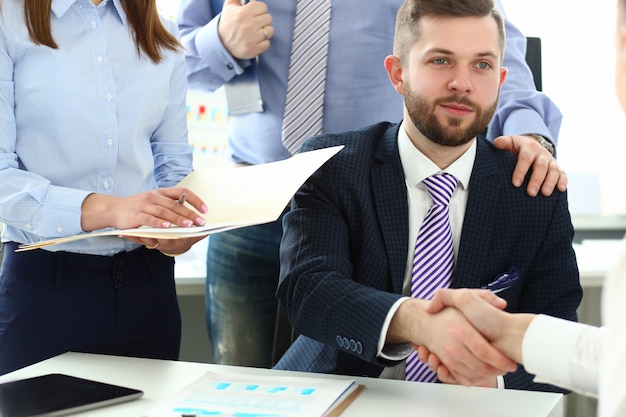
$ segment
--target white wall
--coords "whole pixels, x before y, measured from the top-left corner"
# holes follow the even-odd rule
[[[543,89],[560,108],[564,116],[559,141],[558,154],[559,162],[571,176],[570,201],[586,198],[593,192],[578,185],[579,173],[597,173],[600,180],[600,202],[602,214],[626,214],[626,195],[623,185],[626,174],[626,144],[624,137],[626,130],[626,119],[622,113],[614,93],[614,33],[616,17],[616,0],[598,0],[594,1],[574,0],[502,0],[508,16],[527,36],[537,36],[542,38],[543,55]]]

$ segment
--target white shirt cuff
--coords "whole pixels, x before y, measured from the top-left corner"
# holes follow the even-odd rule
[[[380,333],[378,344],[378,352],[377,356],[384,359],[397,361],[406,359],[412,350],[410,344],[411,343],[389,344],[385,344],[390,323],[394,315],[402,303],[411,298],[407,297],[402,297],[392,305],[387,314]]]

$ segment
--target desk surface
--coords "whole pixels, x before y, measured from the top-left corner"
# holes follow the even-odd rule
[[[607,274],[616,264],[622,252],[624,243],[621,239],[591,239],[582,241],[581,244],[575,244],[574,248],[576,252],[577,260],[580,273],[580,280],[581,284],[584,288],[597,287],[601,287]]]
[[[470,417],[563,417],[563,398],[561,394],[524,391],[461,387],[440,384],[408,383],[401,381],[366,378],[354,378],[366,387],[362,394],[342,413],[341,417],[387,416]],[[309,377],[342,378],[347,377],[314,374],[185,362],[166,361],[74,353],[67,353],[0,377],[0,383],[50,373],[63,373],[144,390],[144,395],[141,399],[80,414],[91,417],[105,416],[126,417],[140,417],[158,403],[209,371],[263,375],[271,374],[302,375]]]

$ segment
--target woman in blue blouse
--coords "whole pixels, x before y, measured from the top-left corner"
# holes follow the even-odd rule
[[[202,225],[206,205],[195,193],[175,186],[192,168],[192,152],[187,142],[185,65],[175,23],[159,18],[154,0],[3,0],[0,6],[0,222],[5,224],[2,236],[4,255],[0,276],[0,375],[68,350],[169,359],[177,359],[180,345],[180,317],[175,290],[173,255],[187,251],[199,238],[176,240],[100,237],[24,252],[14,252],[18,245],[107,228],[158,227]],[[176,201],[183,192],[194,210]]]

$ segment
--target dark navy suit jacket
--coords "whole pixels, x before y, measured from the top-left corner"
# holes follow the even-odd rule
[[[283,219],[284,234],[281,249],[281,275],[277,294],[284,310],[300,336],[274,368],[281,369],[377,377],[385,366],[395,364],[377,358],[377,345],[385,316],[401,295],[408,253],[408,210],[405,180],[397,145],[398,124],[380,123],[356,131],[321,135],[307,141],[301,151],[342,145],[346,147],[318,170],[295,195],[291,210]],[[496,149],[480,136],[477,140],[477,153],[471,177],[461,240],[451,287],[477,288],[490,282],[499,274],[514,266],[519,270],[520,279],[516,285],[498,294],[508,301],[507,311],[541,313],[576,321],[576,311],[582,296],[575,254],[572,247],[573,229],[565,193],[555,192],[551,197],[528,197],[525,185],[517,189],[510,183],[517,157],[507,152]],[[504,376],[507,388],[543,390],[557,390],[553,387],[532,383],[532,378],[521,366],[518,371]]]

